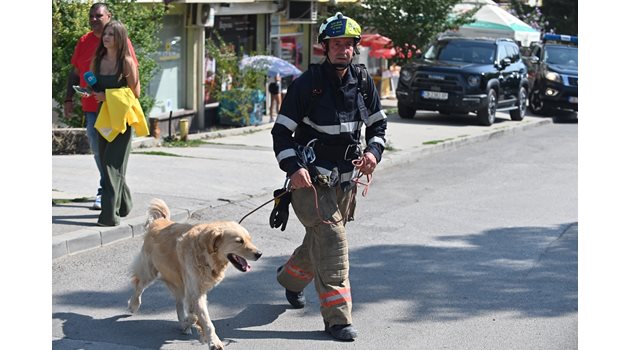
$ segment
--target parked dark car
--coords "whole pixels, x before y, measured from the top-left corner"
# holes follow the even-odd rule
[[[529,68],[529,78],[531,89],[529,100],[529,105],[532,113],[546,115],[554,111],[561,110],[578,111],[578,38],[574,36],[551,34],[544,34],[541,42],[534,44],[531,51],[531,55],[525,60]]]
[[[509,110],[512,120],[520,121],[524,118],[529,88],[527,77],[527,68],[521,58],[518,46],[512,39],[492,39],[452,37],[445,37],[437,40],[422,57],[404,66],[401,70],[396,94],[398,101],[398,113],[401,118],[413,118],[417,110],[433,110],[443,114],[461,114],[476,113],[480,125],[490,126],[494,123],[497,110]]]

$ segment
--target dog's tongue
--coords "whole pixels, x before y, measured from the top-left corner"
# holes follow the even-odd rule
[[[237,255],[234,255],[235,259],[238,261],[239,265],[241,265],[243,273],[244,272],[248,272],[250,269],[251,271],[251,266],[247,261],[247,260]]]

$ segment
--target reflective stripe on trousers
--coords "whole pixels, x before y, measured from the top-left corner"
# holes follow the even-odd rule
[[[291,257],[277,275],[278,282],[289,290],[297,292],[302,290],[313,280],[320,299],[320,311],[324,319],[331,325],[352,323],[351,313],[352,303],[349,276],[349,270],[348,251],[345,228],[345,219],[339,223],[333,225],[323,223],[316,210],[313,189],[307,188],[293,191],[291,202],[296,215],[307,230],[302,244],[296,248]],[[318,197],[319,210],[324,220],[338,221],[346,214],[352,195],[352,191],[343,192],[339,186],[332,188],[325,186],[316,185]]]

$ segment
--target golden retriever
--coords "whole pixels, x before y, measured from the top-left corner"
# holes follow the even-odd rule
[[[184,333],[191,334],[191,327],[198,328],[201,343],[208,343],[209,349],[223,349],[223,345],[216,332],[208,313],[206,293],[222,281],[229,262],[240,271],[247,272],[251,268],[246,259],[257,260],[261,257],[262,253],[252,242],[248,231],[237,223],[224,221],[191,225],[170,221],[170,211],[162,199],[153,199],[150,203],[143,246],[132,267],[132,283],[135,290],[128,302],[129,309],[133,314],[140,308],[142,292],[159,276],[175,296],[177,316]]]

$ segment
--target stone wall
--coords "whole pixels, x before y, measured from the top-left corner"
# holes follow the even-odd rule
[[[91,153],[85,128],[61,128],[52,130],[52,155],[71,154],[89,154]]]

